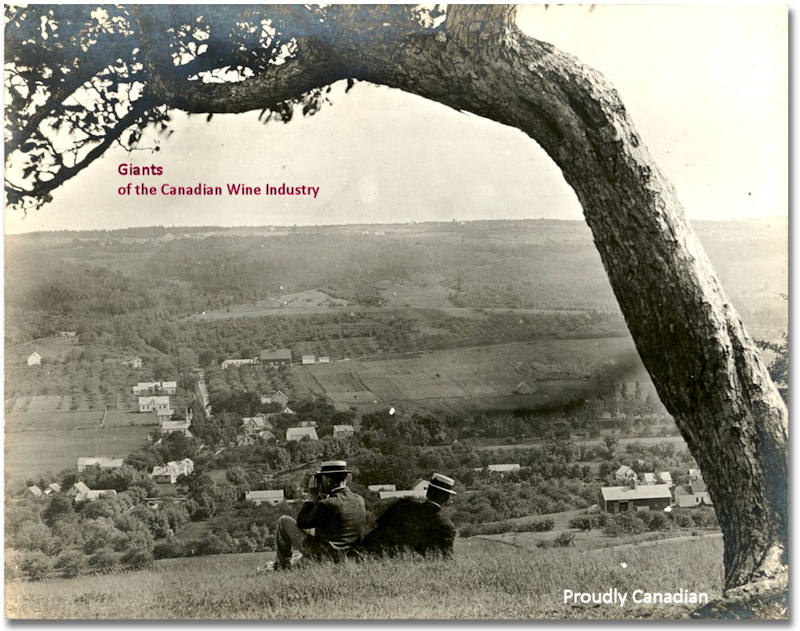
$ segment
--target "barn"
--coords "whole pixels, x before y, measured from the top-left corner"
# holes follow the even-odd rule
[[[662,510],[671,505],[671,494],[668,484],[649,484],[645,485],[633,484],[622,486],[604,487],[600,489],[599,502],[600,509],[608,513],[617,513],[629,510]]]

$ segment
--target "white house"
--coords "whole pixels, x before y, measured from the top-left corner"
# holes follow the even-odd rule
[[[510,472],[517,471],[521,469],[521,465],[516,463],[512,464],[491,464],[486,467],[490,472],[501,473],[505,473]]]
[[[429,485],[429,481],[420,479],[409,489],[405,490],[383,491],[379,491],[379,497],[381,500],[388,499],[408,497],[425,497]]]
[[[139,357],[135,357],[128,359],[125,363],[125,365],[131,368],[142,368],[143,364],[143,360]]]
[[[647,472],[642,474],[642,484],[649,485],[656,484],[656,477],[655,473]]]
[[[289,401],[289,398],[279,390],[271,395],[265,395],[267,394],[261,396],[261,403],[267,405],[265,404],[275,403],[283,407],[287,405]]]
[[[368,490],[378,493],[382,491],[396,491],[396,484],[374,484],[372,485],[368,485]]]
[[[314,440],[318,440],[318,436],[314,427],[291,427],[286,430],[286,441],[298,441],[303,439]]]
[[[319,358],[319,363],[322,364],[329,364],[330,362],[330,357],[327,355],[320,355]]]
[[[253,491],[248,491],[245,496],[246,501],[251,502],[257,506],[261,505],[263,503],[267,503],[274,506],[279,504],[285,501],[284,492],[283,490],[257,490]]]
[[[97,465],[102,469],[107,469],[118,468],[122,466],[124,459],[122,458],[100,457],[79,457],[77,461],[77,467],[78,471],[82,471],[91,466]]]
[[[316,363],[316,356],[312,354],[306,354],[301,356],[301,362],[303,365],[314,364]]]
[[[340,425],[334,425],[333,430],[333,438],[341,438],[354,435],[355,431],[354,425],[346,424]]]
[[[138,399],[139,411],[140,413],[169,410],[170,408],[170,400],[169,396],[140,396]]]
[[[265,430],[272,429],[272,424],[268,422],[264,416],[258,416],[254,417],[243,417],[243,431],[246,433],[253,433]]]
[[[187,457],[179,461],[169,461],[166,465],[154,467],[151,476],[155,482],[160,483],[175,484],[179,475],[189,475],[194,469],[193,461]]]
[[[695,478],[685,485],[677,485],[674,490],[675,496],[675,504],[679,507],[692,507],[702,505],[712,506],[712,502],[708,492],[706,484],[702,478]]]
[[[634,470],[630,467],[626,465],[621,465],[616,471],[614,475],[615,479],[621,482],[624,482],[636,479],[636,474]]]
[[[674,486],[671,474],[669,471],[661,471],[657,473],[659,483],[666,484],[670,487]]]
[[[75,502],[92,501],[105,497],[117,496],[117,491],[113,489],[91,490],[91,489],[86,492],[76,494],[74,500]]]
[[[221,367],[223,370],[233,366],[237,367],[245,365],[253,365],[257,363],[255,358],[237,358],[235,359],[226,359],[221,363]]]
[[[141,395],[147,393],[158,393],[170,395],[174,395],[177,390],[177,382],[173,381],[153,381],[149,382],[140,382],[135,386],[133,386],[133,395]]]
[[[42,497],[43,493],[41,489],[38,486],[34,485],[33,486],[29,486],[27,490],[34,496],[37,497]]]
[[[34,351],[27,358],[27,366],[41,365],[41,361],[42,359],[41,355]]]

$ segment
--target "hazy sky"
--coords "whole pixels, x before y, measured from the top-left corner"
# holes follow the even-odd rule
[[[298,117],[289,124],[259,124],[256,113],[206,118],[175,112],[172,138],[162,141],[160,153],[112,151],[54,193],[54,201],[25,218],[5,212],[6,233],[40,230],[108,228],[147,225],[274,225],[541,217],[578,220],[582,215],[576,198],[547,154],[521,132],[388,88],[358,84],[346,95],[339,85],[330,105],[311,118]],[[550,42],[604,73],[619,91],[646,144],[665,173],[673,181],[691,219],[729,219],[787,214],[787,44],[786,9],[779,6],[602,6],[529,6],[520,7],[518,22],[528,34]],[[133,178],[117,174],[118,163],[163,165],[164,177],[151,179],[151,183],[223,185],[228,182],[319,186],[319,197],[155,197],[119,197],[117,188]]]

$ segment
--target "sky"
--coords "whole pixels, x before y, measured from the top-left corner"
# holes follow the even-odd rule
[[[297,117],[289,124],[258,122],[258,113],[190,117],[175,111],[172,137],[162,140],[160,153],[114,149],[54,193],[54,201],[25,217],[5,211],[6,234],[40,230],[101,229],[154,225],[293,225],[524,218],[582,219],[580,205],[558,169],[536,143],[521,132],[399,91],[359,83],[347,94],[337,85],[330,104],[314,117]],[[788,198],[787,153],[787,47],[786,8],[779,6],[620,6],[530,5],[519,8],[518,24],[527,34],[552,43],[602,72],[618,90],[636,126],[659,166],[673,182],[690,219],[737,219],[787,215]],[[117,194],[120,184],[145,181],[178,185],[242,183],[253,185],[303,185],[319,187],[318,197],[130,197]],[[142,178],[118,175],[120,163],[163,166],[163,177]]]

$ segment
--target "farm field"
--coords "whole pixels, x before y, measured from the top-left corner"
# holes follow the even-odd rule
[[[470,411],[488,409],[534,408],[589,395],[594,387],[591,376],[598,371],[621,372],[630,380],[640,380],[647,389],[652,387],[629,338],[603,338],[584,340],[536,340],[524,343],[504,344],[426,352],[408,358],[341,361],[325,365],[293,366],[292,373],[301,388],[310,394],[329,397],[340,410],[353,405],[364,408],[389,405],[425,408],[431,411]],[[530,393],[516,393],[518,386],[524,382]]]
[[[452,561],[387,560],[345,565],[313,565],[294,572],[258,575],[255,569],[274,557],[271,553],[242,554],[156,561],[150,569],[106,575],[99,581],[94,577],[49,580],[35,583],[6,582],[6,616],[11,618],[216,619],[326,619],[330,618],[473,619],[578,619],[681,618],[694,608],[690,605],[633,605],[628,598],[626,605],[572,605],[563,603],[563,590],[606,591],[611,585],[621,591],[675,592],[680,589],[707,593],[710,600],[722,594],[722,543],[720,538],[669,542],[634,548],[583,550],[577,548],[545,549],[517,547],[474,538],[456,540],[456,558]]]
[[[7,482],[11,479],[19,479],[49,472],[55,473],[65,468],[75,467],[78,456],[100,456],[123,457],[134,451],[142,445],[152,428],[145,426],[137,427],[120,427],[100,429],[76,429],[33,431],[5,431],[5,471]]]
[[[6,414],[6,432],[22,432],[46,430],[65,430],[98,428],[102,424],[103,416],[103,411],[68,411],[64,412],[18,412]]]
[[[256,317],[276,315],[297,315],[340,310],[350,305],[348,301],[333,297],[317,289],[300,292],[283,294],[267,300],[260,300],[249,303],[231,305],[223,309],[216,309],[193,315],[190,319],[201,321],[223,320],[244,317]]]

